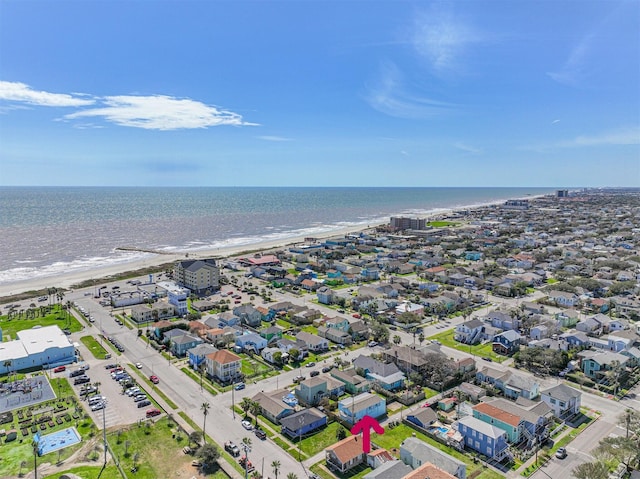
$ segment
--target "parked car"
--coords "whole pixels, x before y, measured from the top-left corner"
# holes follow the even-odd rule
[[[76,385],[85,384],[90,382],[90,378],[86,376],[81,376],[74,379],[74,385]]]
[[[378,345],[379,344],[375,341],[371,341],[368,343],[368,347],[374,347]]]
[[[334,367],[332,366],[326,366],[322,368],[322,372],[325,373],[329,372]]]
[[[62,365],[63,366],[59,366],[55,368],[54,368],[53,372],[56,373],[62,372],[66,370],[66,366]]]
[[[84,370],[80,369],[76,369],[78,370],[71,371],[69,375],[71,378],[80,376],[84,375]]]
[[[161,411],[158,409],[153,408],[155,409],[150,409],[146,411],[146,417],[153,417],[161,414]]]
[[[230,454],[234,457],[238,457],[240,455],[240,451],[237,445],[236,444],[230,441],[224,444],[224,449]]]
[[[567,453],[566,448],[562,447],[560,447],[556,452],[555,454],[556,458],[563,459],[567,457]]]
[[[264,440],[265,440],[267,436],[265,432],[265,431],[262,430],[258,428],[257,427],[254,431],[255,434],[259,439]]]
[[[310,377],[314,377],[319,375],[320,374],[319,371],[315,370],[312,370],[310,373]]]
[[[310,362],[306,364],[306,367],[309,368],[313,367],[317,364],[314,362]]]
[[[151,405],[151,400],[150,402],[147,398],[146,400],[141,401],[137,403],[137,407],[140,408],[145,407]]]
[[[100,410],[105,408],[106,406],[105,402],[103,401],[99,401],[91,406],[91,410],[94,411]]]
[[[299,375],[300,376],[296,376],[293,380],[294,383],[299,383],[305,380],[305,376]]]
[[[140,395],[136,395],[133,399],[134,399],[134,402],[138,402],[143,401],[147,399],[147,396],[144,394],[138,394]]]
[[[237,383],[234,387],[235,390],[237,391],[245,389],[245,387],[246,387],[244,382],[239,382],[241,383]]]
[[[249,431],[253,429],[253,427],[250,421],[246,420],[242,420],[244,421],[241,421],[241,425],[247,430],[249,430]]]

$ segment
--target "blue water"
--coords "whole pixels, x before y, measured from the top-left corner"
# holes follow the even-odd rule
[[[240,245],[255,245],[262,241],[326,233],[340,228],[388,222],[391,215],[424,215],[446,209],[478,205],[511,198],[552,193],[551,188],[248,188],[67,187],[0,187],[0,284],[130,261],[144,257],[142,253],[116,251],[117,247],[127,246],[183,252]]]

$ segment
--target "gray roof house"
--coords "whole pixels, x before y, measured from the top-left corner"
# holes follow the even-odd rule
[[[403,462],[415,469],[427,462],[431,463],[459,479],[466,479],[466,464],[435,447],[414,437],[409,437],[400,444],[400,457]]]

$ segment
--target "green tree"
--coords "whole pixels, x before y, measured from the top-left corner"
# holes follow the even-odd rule
[[[295,473],[291,472],[287,474],[286,479],[298,479],[298,477]]]
[[[245,417],[246,417],[248,413],[251,409],[252,403],[253,402],[250,398],[246,397],[243,397],[240,403],[240,407],[244,413]]]
[[[271,466],[274,473],[276,479],[278,478],[278,475],[281,465],[280,461],[276,460],[271,463]]]
[[[208,402],[204,402],[201,406],[201,410],[202,412],[204,417],[203,422],[203,431],[202,431],[204,443],[206,444],[206,435],[205,431],[206,427],[206,421],[208,413],[210,408],[210,404]]]
[[[636,441],[622,436],[617,436],[615,437],[606,437],[600,440],[598,447],[594,450],[594,456],[599,459],[607,461],[613,459],[620,463],[622,463],[628,468],[638,453]]]
[[[213,444],[205,443],[197,450],[196,454],[201,460],[203,464],[203,469],[211,469],[212,467],[220,457],[220,450]]]
[[[203,433],[200,431],[194,431],[188,435],[188,437],[189,445],[193,444],[199,446],[201,441],[203,437]]]
[[[343,427],[339,427],[336,431],[336,440],[339,441],[340,441],[346,438],[347,434],[346,429]]]
[[[609,475],[609,471],[607,465],[601,462],[591,462],[589,463],[584,463],[579,465],[572,470],[574,477],[578,479],[607,479]]]
[[[257,428],[258,424],[258,416],[261,412],[261,408],[260,404],[256,401],[251,401],[249,412],[254,416],[255,420],[255,425]]]
[[[393,342],[395,345],[399,345],[401,342],[401,337],[398,335],[394,335],[393,338]]]

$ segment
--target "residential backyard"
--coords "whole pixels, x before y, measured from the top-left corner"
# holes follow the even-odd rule
[[[399,446],[406,438],[414,436],[433,446],[462,461],[467,465],[467,477],[473,477],[476,479],[503,479],[503,475],[478,463],[474,463],[471,457],[452,448],[446,446],[404,424],[401,424],[392,429],[386,428],[383,435],[372,434],[371,439],[372,443],[384,448],[399,456]],[[480,475],[475,471],[481,471]]]
[[[455,330],[449,330],[429,337],[426,339],[439,341],[444,346],[449,347],[481,357],[485,358],[489,358],[493,361],[500,363],[504,362],[508,357],[496,354],[492,349],[492,344],[488,343],[473,345],[462,344],[454,340]]]

